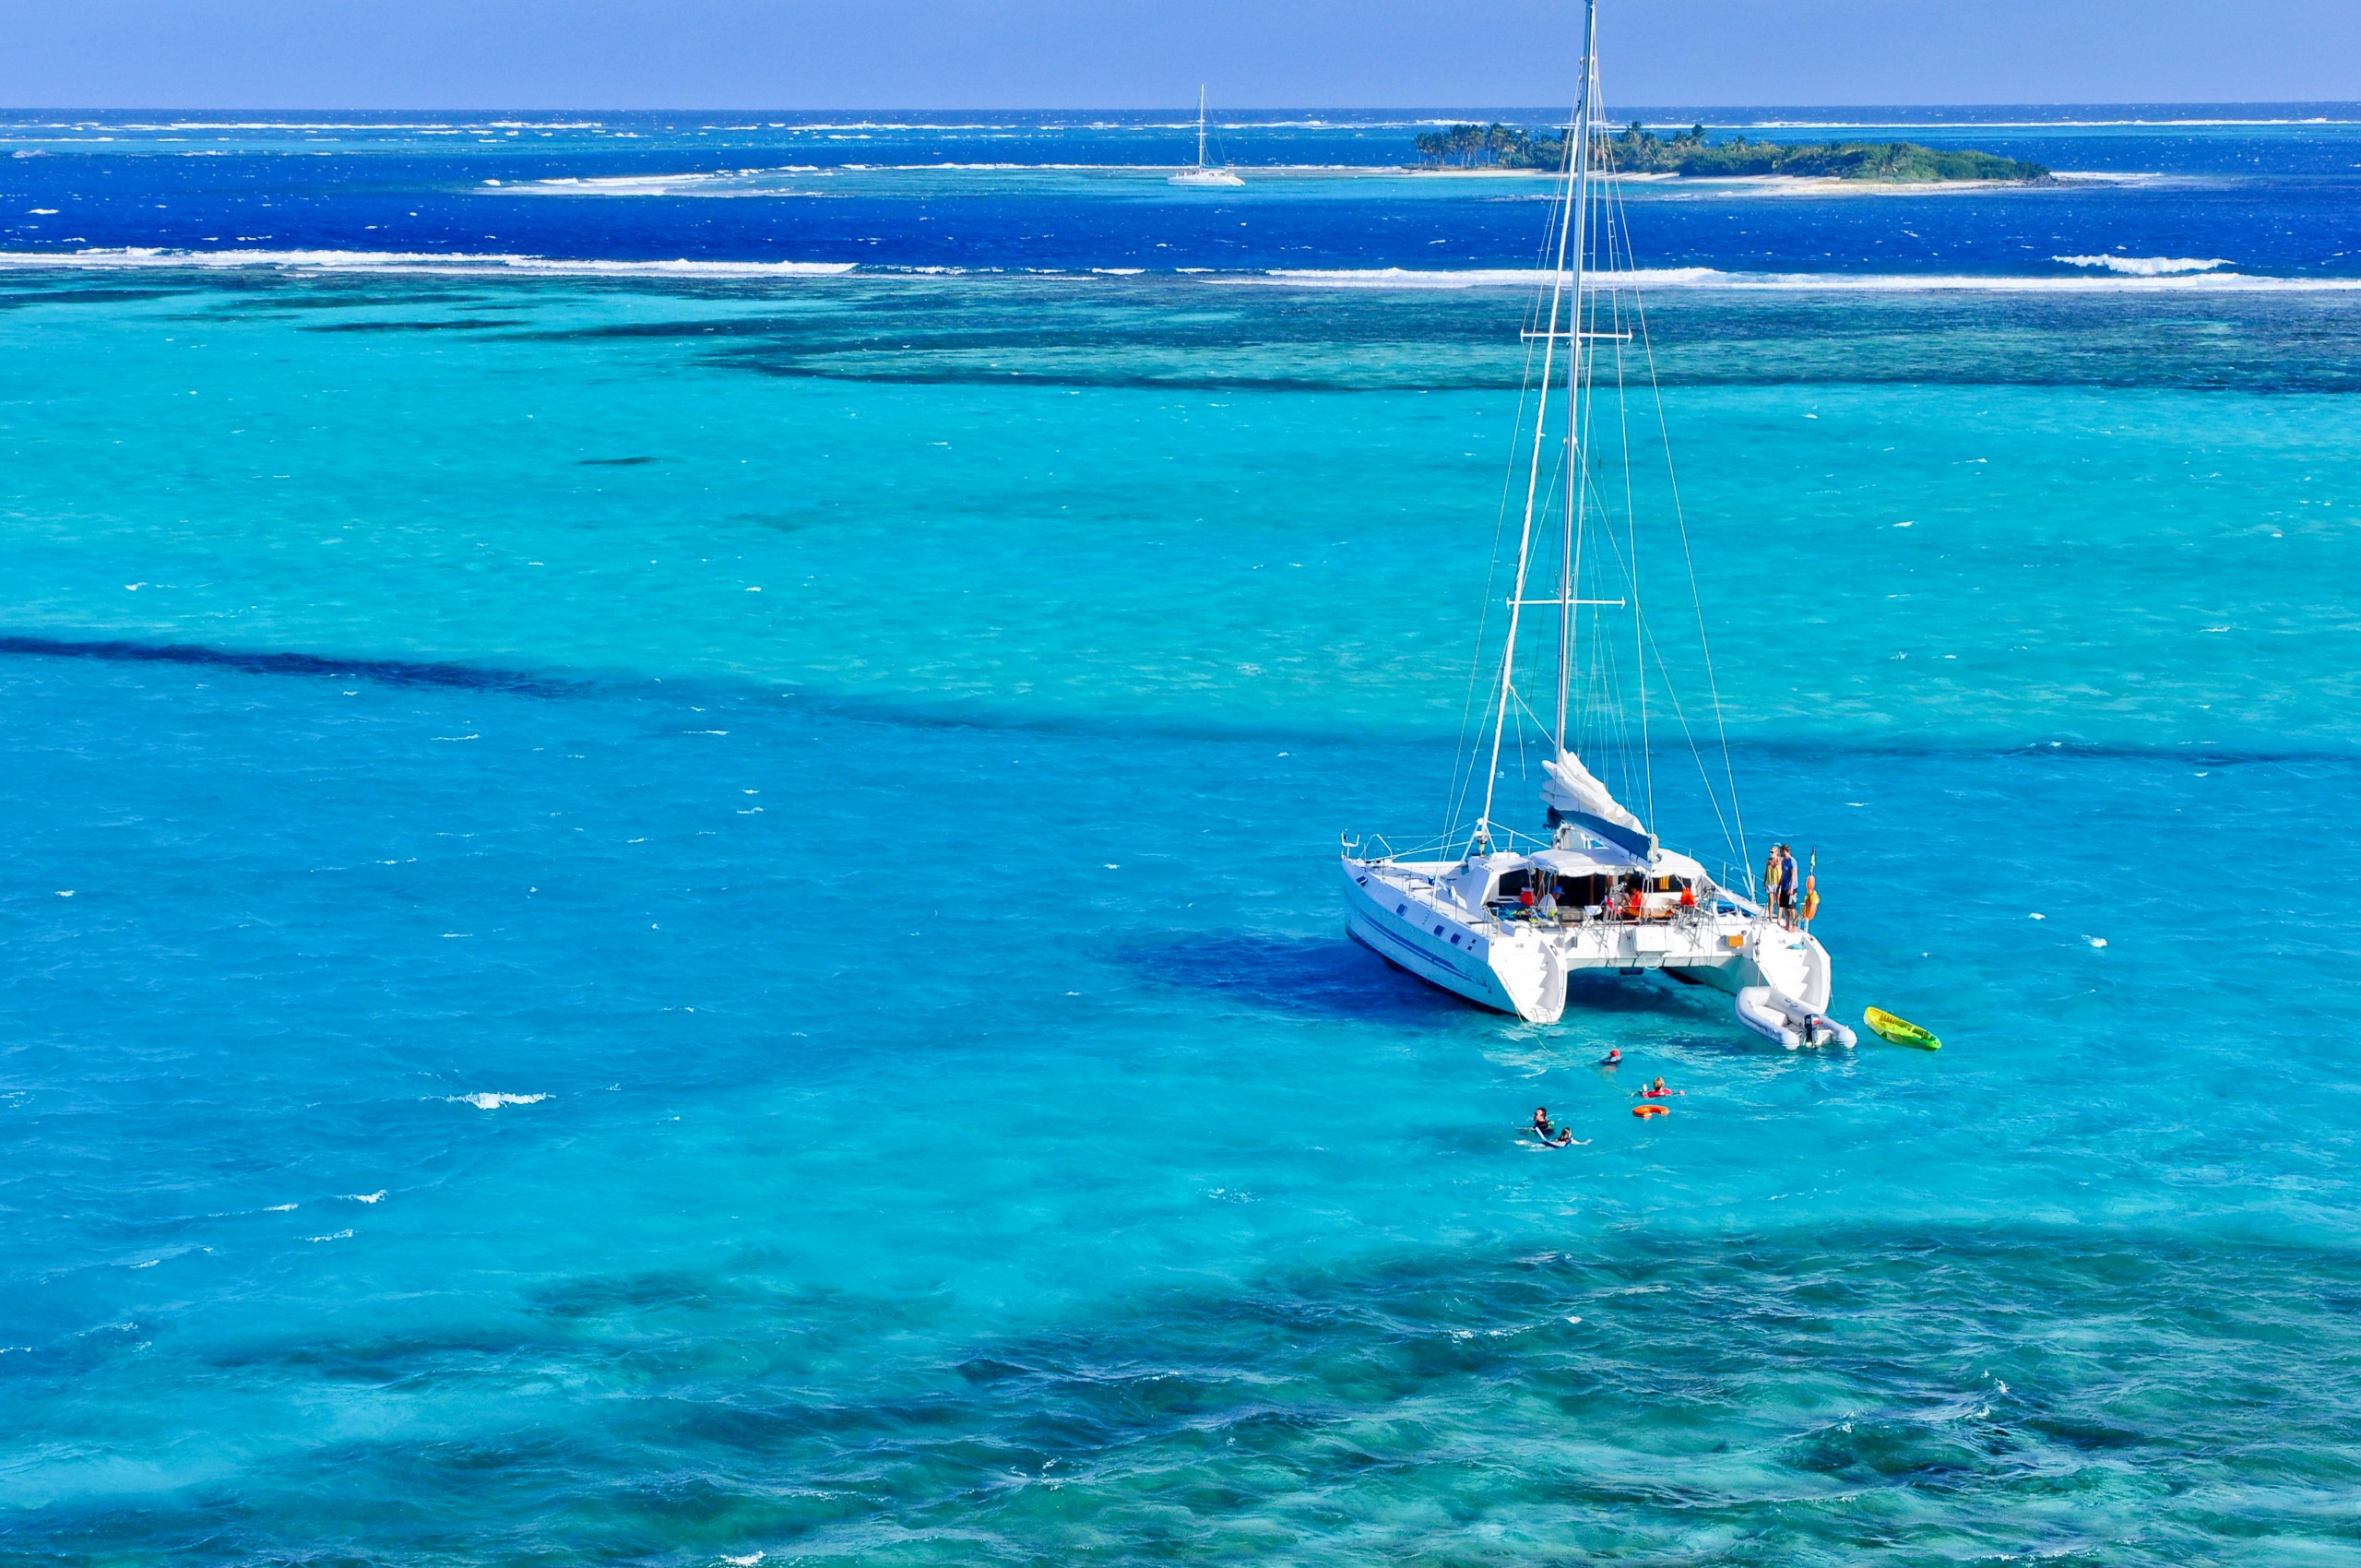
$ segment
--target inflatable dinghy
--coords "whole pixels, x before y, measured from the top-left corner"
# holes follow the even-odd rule
[[[1828,1016],[1812,1012],[1798,1002],[1768,986],[1751,986],[1737,992],[1734,1009],[1738,1022],[1746,1028],[1791,1051],[1806,1046],[1832,1044],[1850,1049],[1857,1044],[1854,1031]]]

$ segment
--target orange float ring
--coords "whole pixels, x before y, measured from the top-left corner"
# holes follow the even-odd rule
[[[1641,1105],[1632,1108],[1632,1114],[1636,1117],[1643,1119],[1654,1116],[1667,1115],[1667,1108],[1660,1105]]]

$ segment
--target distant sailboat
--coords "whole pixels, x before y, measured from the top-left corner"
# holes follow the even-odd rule
[[[1730,992],[1738,1024],[1783,1045],[1853,1044],[1853,1031],[1828,1017],[1833,966],[1800,911],[1769,908],[1739,888],[1751,871],[1726,743],[1716,769],[1692,738],[1701,784],[1738,862],[1715,877],[1701,861],[1665,846],[1627,799],[1654,814],[1657,790],[1650,723],[1691,725],[1642,604],[1642,557],[1686,566],[1690,552],[1668,466],[1652,484],[1633,459],[1664,429],[1643,311],[1612,172],[1597,165],[1611,153],[1597,101],[1596,0],[1587,0],[1581,88],[1541,267],[1515,482],[1524,502],[1502,639],[1482,727],[1466,749],[1451,825],[1439,841],[1397,853],[1381,838],[1346,837],[1342,861],[1349,934],[1399,968],[1478,1004],[1540,1024],[1561,1018],[1575,974],[1650,975]],[[1520,833],[1495,816],[1497,786],[1529,743],[1539,752],[1541,834]],[[1540,619],[1555,668],[1535,682],[1518,659]],[[1713,683],[1692,569],[1689,586],[1704,680]],[[1642,529],[1643,495],[1668,513]],[[1720,741],[1719,696],[1703,711]]]
[[[1194,186],[1240,186],[1245,183],[1227,163],[1217,168],[1209,164],[1207,159],[1205,89],[1201,83],[1197,159],[1194,168],[1180,171],[1170,177],[1169,183],[1175,185]]]

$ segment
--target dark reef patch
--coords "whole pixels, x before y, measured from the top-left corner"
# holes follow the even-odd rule
[[[56,1560],[98,1561],[191,1539],[276,1559],[320,1538],[360,1538],[392,1497],[431,1497],[470,1532],[517,1530],[632,1561],[700,1561],[753,1539],[772,1552],[916,1564],[1299,1558],[1350,1521],[1361,1560],[1475,1562],[1608,1557],[1692,1562],[1701,1531],[1727,1540],[1709,1560],[1743,1565],[1853,1560],[1911,1527],[1977,1539],[1984,1559],[2044,1554],[2077,1562],[2197,1562],[2257,1544],[2256,1497],[2272,1499],[2268,1533],[2291,1553],[2331,1556],[2350,1534],[2342,1503],[2361,1481],[2361,1364],[2352,1315],[2361,1262],[2345,1250],[2015,1222],[1600,1234],[1575,1222],[1563,1247],[1375,1245],[1353,1262],[1093,1296],[1083,1309],[995,1335],[937,1340],[931,1307],[904,1294],[811,1289],[784,1260],[741,1256],[710,1270],[587,1272],[528,1289],[504,1332],[391,1334],[363,1325],[253,1341],[219,1363],[243,1380],[425,1391],[540,1378],[532,1414],[435,1442],[367,1435],[284,1458],[241,1491],[205,1487],[133,1510],[106,1496],[55,1502],[19,1528]],[[414,1562],[453,1555],[424,1517],[405,1523]]]
[[[577,695],[583,685],[513,671],[454,663],[373,659],[345,659],[303,653],[229,649],[195,645],[142,643],[125,640],[78,640],[15,635],[0,636],[0,655],[208,667],[247,673],[369,681],[379,684],[476,690],[540,696]]]
[[[372,321],[315,324],[303,327],[299,330],[319,333],[384,333],[489,330],[528,325],[521,318],[461,318],[426,321]]]

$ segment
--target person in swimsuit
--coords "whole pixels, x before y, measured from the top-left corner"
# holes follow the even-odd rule
[[[1621,1058],[1619,1048],[1610,1048],[1609,1052],[1596,1063],[1603,1067],[1612,1068],[1619,1066]]]
[[[1552,1128],[1545,1107],[1537,1107],[1535,1112],[1532,1130],[1539,1142],[1548,1146],[1558,1147],[1565,1146],[1572,1142],[1571,1128]]]
[[[1655,1081],[1641,1092],[1641,1099],[1659,1099],[1671,1097],[1672,1092],[1667,1088],[1665,1079],[1659,1075]]]

